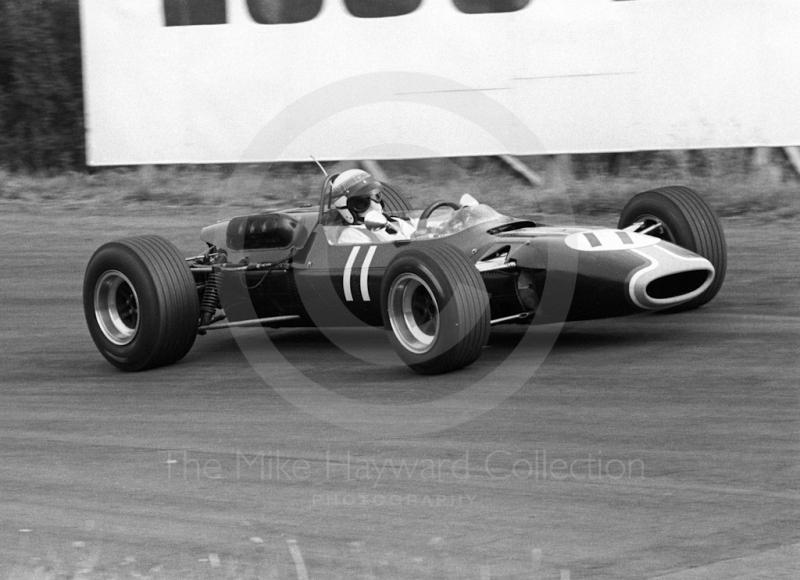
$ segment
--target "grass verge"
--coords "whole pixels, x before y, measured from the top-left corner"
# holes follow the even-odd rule
[[[800,183],[797,179],[778,180],[735,174],[715,176],[684,176],[668,170],[624,177],[597,175],[572,180],[565,184],[533,187],[509,168],[497,163],[465,164],[450,160],[384,163],[389,182],[420,208],[435,199],[457,199],[461,193],[468,193],[506,213],[566,213],[571,208],[576,215],[596,215],[617,214],[633,194],[657,187],[678,184],[694,188],[704,196],[720,216],[752,216],[767,219],[794,219],[800,215]],[[314,165],[275,165],[241,167],[149,167],[100,170],[92,174],[71,172],[47,177],[7,173],[0,169],[0,201],[24,207],[53,206],[113,213],[124,207],[245,207],[253,209],[317,202],[322,175]],[[329,171],[341,171],[346,165],[330,166]]]

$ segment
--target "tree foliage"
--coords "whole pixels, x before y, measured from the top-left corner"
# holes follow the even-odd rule
[[[81,66],[81,54],[78,0],[3,0],[0,4],[0,166],[16,170],[38,171],[82,167],[85,163],[85,144]]]

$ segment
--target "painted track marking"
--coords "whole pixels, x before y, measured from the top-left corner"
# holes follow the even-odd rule
[[[290,553],[294,562],[297,574],[298,580],[308,580],[309,578],[308,573],[301,554],[297,541],[293,539],[289,539],[287,542]]]

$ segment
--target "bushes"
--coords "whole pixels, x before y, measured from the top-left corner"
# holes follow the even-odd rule
[[[84,167],[85,158],[80,36],[78,0],[4,0],[0,5],[0,165],[13,170],[39,171]]]

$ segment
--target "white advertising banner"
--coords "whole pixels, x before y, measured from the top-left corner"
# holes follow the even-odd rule
[[[800,145],[800,1],[790,0],[81,0],[88,159],[91,165],[187,163],[231,163],[247,161],[384,158],[509,154],[543,154],[756,146]]]

